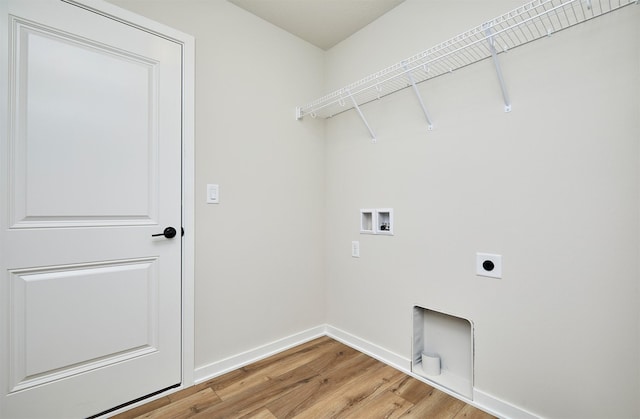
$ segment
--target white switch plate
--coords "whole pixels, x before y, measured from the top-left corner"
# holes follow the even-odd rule
[[[206,202],[209,203],[214,204],[218,204],[219,202],[219,185],[215,184],[207,184],[207,195]]]
[[[359,258],[360,256],[360,246],[359,241],[352,241],[352,257]]]
[[[476,275],[481,276],[496,278],[502,278],[502,255],[482,253],[477,253],[476,258]]]

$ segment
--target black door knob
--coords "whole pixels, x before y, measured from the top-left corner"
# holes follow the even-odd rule
[[[160,236],[164,236],[166,238],[170,239],[176,236],[177,232],[175,228],[171,227],[166,227],[163,232],[164,233],[153,234],[152,237]]]

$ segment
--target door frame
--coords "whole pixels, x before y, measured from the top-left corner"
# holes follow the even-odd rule
[[[181,117],[182,127],[182,225],[184,232],[182,239],[182,317],[181,321],[182,331],[182,378],[180,386],[170,391],[173,392],[193,385],[195,381],[194,375],[195,365],[195,300],[194,296],[195,280],[195,161],[195,37],[101,0],[60,0],[94,12],[172,41],[180,45],[182,50],[182,113]],[[154,397],[148,398],[141,402],[127,406],[124,410],[160,397],[165,396],[169,392],[164,392]]]
[[[182,139],[182,225],[184,232],[182,239],[182,282],[181,286],[182,294],[181,342],[182,348],[182,374],[180,386],[170,391],[171,392],[194,385],[195,353],[194,341],[195,333],[194,321],[195,317],[195,304],[194,300],[195,274],[194,264],[195,256],[195,203],[194,199],[195,183],[195,37],[101,0],[58,0],[74,5],[172,41],[180,45],[182,52],[182,103],[181,107]],[[170,392],[165,392],[118,410],[126,410],[136,405],[164,396]]]

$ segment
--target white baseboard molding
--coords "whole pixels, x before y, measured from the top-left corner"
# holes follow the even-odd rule
[[[487,412],[501,418],[516,419],[538,419],[537,416],[513,405],[474,388],[473,393],[473,401],[458,394],[411,371],[411,360],[342,330],[326,324],[326,335],[339,341],[382,362],[407,374],[471,405]]]
[[[385,349],[379,346],[342,330],[326,324],[326,335],[376,359],[401,371],[406,372],[410,371],[410,359],[399,355]]]
[[[312,328],[261,346],[253,349],[207,365],[196,368],[194,373],[195,385],[210,379],[224,374],[247,365],[283,351],[311,340],[326,335],[326,328],[323,324]]]
[[[486,409],[473,403],[473,401],[458,394],[449,389],[429,380],[422,376],[411,372],[411,359],[403,357],[377,345],[344,331],[327,324],[327,335],[347,345],[380,361],[406,374],[430,385],[435,388],[463,401],[466,403],[471,404],[484,410]],[[495,414],[496,412],[489,412]]]
[[[195,383],[198,384],[265,358],[314,339],[326,335],[376,359],[469,404],[501,418],[514,419],[539,419],[536,415],[475,388],[473,390],[473,400],[464,397],[423,377],[412,372],[410,358],[404,357],[345,331],[329,325],[321,325],[225,359],[197,368],[194,373]]]
[[[499,399],[475,388],[474,388],[473,393],[474,401],[473,399],[474,404],[487,411],[501,418],[518,419],[539,419],[538,416],[521,408]]]

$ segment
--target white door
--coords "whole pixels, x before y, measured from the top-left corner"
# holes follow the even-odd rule
[[[0,76],[9,103],[2,113],[0,153],[0,271],[2,396],[0,418],[88,417],[181,382],[181,45],[61,0],[0,0],[2,67]],[[178,230],[174,238],[152,235],[163,232],[167,226]]]

